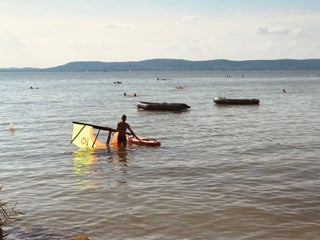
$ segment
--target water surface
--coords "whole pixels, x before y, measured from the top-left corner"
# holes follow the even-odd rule
[[[65,239],[83,233],[94,240],[115,239],[292,239],[317,239],[320,234],[320,182],[319,178],[320,134],[320,76],[318,72],[113,72],[95,73],[0,73],[1,106],[0,133],[0,183],[6,186],[1,192],[2,199],[17,204],[17,209],[26,214],[2,228],[7,235],[4,239]],[[128,116],[127,120],[137,135],[154,137],[161,141],[161,147],[129,146],[125,149],[107,148],[92,152],[79,150],[71,143],[72,120],[114,127],[124,112]],[[182,102],[191,106],[190,110],[179,113],[137,111],[136,106],[139,101],[170,102]],[[213,103],[214,96],[241,98],[260,98],[260,106],[218,106]],[[15,128],[14,134],[9,132],[8,127],[12,121]],[[183,90],[177,91],[175,86],[184,86]],[[138,97],[129,97],[130,93],[136,93]],[[122,84],[114,84],[118,80]]]

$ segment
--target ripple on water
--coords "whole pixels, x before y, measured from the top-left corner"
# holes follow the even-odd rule
[[[316,239],[319,235],[319,180],[318,176],[319,136],[319,80],[290,73],[246,73],[244,78],[225,79],[223,73],[165,73],[170,81],[156,81],[152,73],[45,73],[20,75],[13,81],[5,80],[6,88],[2,93],[7,102],[0,107],[3,116],[0,126],[3,130],[1,136],[1,183],[6,187],[0,192],[4,201],[17,202],[17,208],[26,214],[5,227],[6,239],[59,239],[84,233],[93,239],[306,239]],[[127,114],[129,123],[137,134],[158,138],[162,144],[159,148],[129,146],[125,151],[114,148],[102,149],[94,152],[78,151],[70,144],[72,121],[80,121],[114,127],[123,113]],[[151,101],[184,102],[191,106],[190,110],[179,113],[137,111],[136,104],[140,101]],[[212,99],[218,95],[234,97],[252,96],[260,98],[260,106],[234,106],[222,107],[214,105]],[[32,93],[25,84],[33,80],[42,88]],[[137,92],[137,98],[124,97],[123,92]],[[12,135],[8,130],[9,122],[14,122],[16,131]],[[175,85],[185,85],[183,91],[176,92]],[[281,94],[284,82],[288,94]],[[113,82],[121,79],[123,84],[115,86]],[[100,136],[105,141],[106,137],[102,132]]]

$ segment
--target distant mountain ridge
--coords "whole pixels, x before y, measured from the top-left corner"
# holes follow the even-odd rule
[[[53,72],[71,72],[94,71],[206,71],[204,70],[213,71],[222,71],[247,70],[247,71],[260,70],[320,70],[320,59],[301,59],[303,60],[291,59],[265,60],[249,60],[235,61],[222,59],[202,61],[192,61],[180,59],[151,59],[149,60],[138,61],[118,62],[83,61],[72,62],[59,66],[47,68],[0,68],[1,72],[8,71],[30,71]]]

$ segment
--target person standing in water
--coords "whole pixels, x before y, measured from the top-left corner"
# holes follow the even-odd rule
[[[116,131],[118,132],[118,137],[117,142],[118,146],[127,146],[127,141],[126,132],[127,128],[131,133],[132,135],[138,139],[139,139],[135,134],[128,123],[126,123],[126,118],[127,118],[125,114],[123,114],[121,118],[121,121],[117,123],[117,127]]]

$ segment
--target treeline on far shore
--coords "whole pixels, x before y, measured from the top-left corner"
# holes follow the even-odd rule
[[[179,59],[151,59],[149,60],[138,61],[116,62],[84,61],[71,62],[66,64],[47,68],[33,68],[29,67],[21,68],[0,68],[0,72],[76,72],[101,71],[105,72],[110,71],[235,71],[239,70],[246,71],[269,71],[292,70],[320,70],[320,59],[288,59],[266,60],[249,60],[235,61],[222,59],[201,61],[194,61]]]

